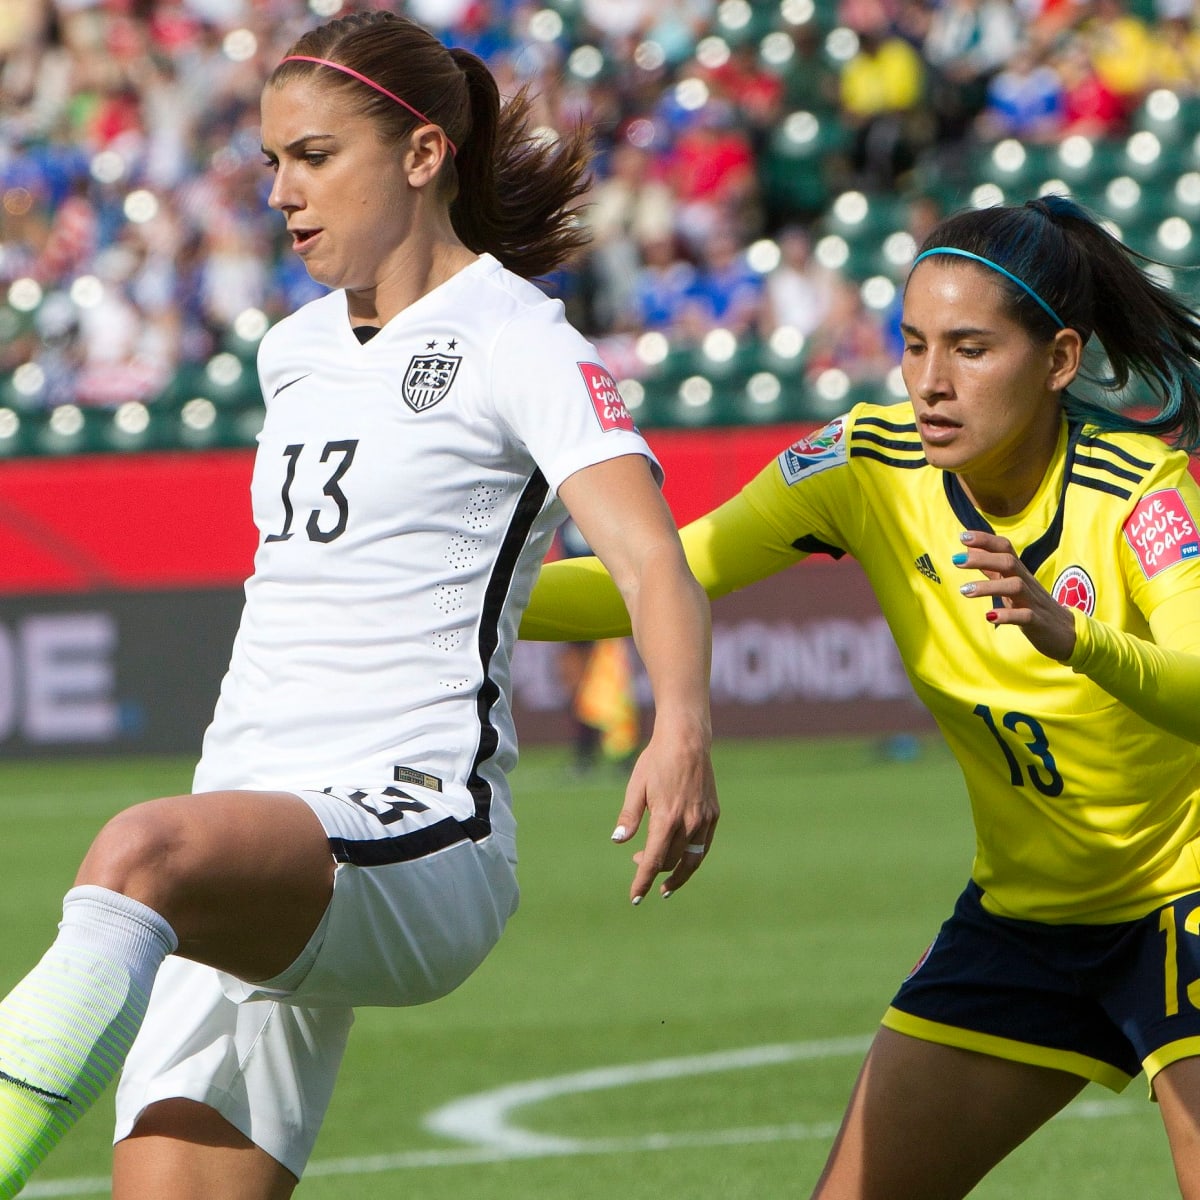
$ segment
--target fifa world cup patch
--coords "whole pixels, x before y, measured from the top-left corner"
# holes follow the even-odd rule
[[[617,385],[610,372],[600,364],[580,362],[578,366],[583,377],[596,414],[602,428],[606,432],[618,429],[634,431],[634,421],[621,396]]]
[[[1170,567],[1188,559],[1200,557],[1200,533],[1179,489],[1169,488],[1148,494],[1140,501],[1123,526],[1123,534],[1136,555],[1146,577],[1151,578]]]
[[[803,478],[844,463],[847,458],[843,419],[839,418],[815,433],[796,442],[781,454],[777,460],[786,483],[791,486]]]
[[[1051,593],[1056,602],[1065,607],[1079,609],[1089,616],[1094,613],[1096,598],[1095,585],[1086,571],[1080,566],[1070,566],[1061,572],[1051,588]]]

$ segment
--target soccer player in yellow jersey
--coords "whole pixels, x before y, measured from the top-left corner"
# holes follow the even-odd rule
[[[1022,206],[968,212],[948,218],[926,239],[906,285],[902,322],[907,406],[862,405],[779,454],[737,497],[681,531],[691,567],[712,596],[724,594],[818,552],[857,557],[871,580],[911,680],[962,765],[975,819],[977,850],[970,880],[953,913],[893,1000],[875,1039],[815,1194],[823,1200],[924,1200],[964,1196],[991,1167],[1094,1080],[1118,1090],[1144,1069],[1159,1103],[1183,1196],[1200,1199],[1200,497],[1184,452],[1200,445],[1200,320],[1142,270],[1137,259],[1070,199],[1049,197]],[[601,636],[624,631],[621,604],[593,561],[577,560],[544,569],[522,629],[526,637]],[[1158,413],[1145,421],[1082,397],[1083,386],[1124,390],[1133,378]],[[1087,377],[1082,350],[1092,340],[1107,356],[1109,378]]]

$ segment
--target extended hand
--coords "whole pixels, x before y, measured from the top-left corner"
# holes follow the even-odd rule
[[[633,904],[638,905],[660,873],[671,872],[660,889],[664,899],[684,884],[702,864],[711,845],[720,813],[707,739],[675,737],[657,731],[633,768],[613,840],[623,844],[635,835],[645,812],[650,812],[645,847],[633,856],[638,866],[629,895]]]
[[[968,582],[960,589],[966,597],[988,599],[996,596],[1002,603],[986,612],[986,618],[996,624],[1017,625],[1035,648],[1047,657],[1060,661],[1068,661],[1075,647],[1074,619],[1069,609],[1059,604],[1033,576],[1019,559],[1007,538],[979,531],[967,531],[961,536],[966,550],[954,556],[955,565],[967,570],[981,571],[989,582]]]

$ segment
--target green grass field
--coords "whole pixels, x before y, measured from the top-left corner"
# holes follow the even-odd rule
[[[629,851],[608,842],[619,806],[617,779],[571,779],[562,750],[527,751],[515,782],[522,833],[522,907],[496,953],[463,988],[439,1003],[412,1011],[361,1011],[334,1103],[298,1198],[318,1200],[371,1194],[373,1200],[530,1200],[652,1200],[668,1195],[744,1200],[809,1195],[866,1043],[894,988],[933,934],[967,876],[972,844],[961,780],[945,749],[930,741],[913,762],[887,761],[869,740],[720,743],[716,757],[724,815],[713,853],[693,882],[665,903],[653,896],[637,910],[628,905]],[[91,835],[107,815],[141,798],[187,790],[191,764],[172,759],[0,765],[0,989],[24,974],[52,936],[61,896]],[[1156,1112],[1139,1080],[1121,1098],[1094,1088],[1001,1166],[974,1194],[987,1200],[1141,1200],[1178,1195]],[[111,1104],[102,1103],[51,1157],[23,1197],[107,1196]],[[472,1140],[455,1139],[424,1124],[437,1111],[459,1121]]]

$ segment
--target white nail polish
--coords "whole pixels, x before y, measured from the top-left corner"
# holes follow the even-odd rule
[[[626,828],[622,825],[618,825],[612,833],[611,838],[614,842],[624,841],[628,837]]]

